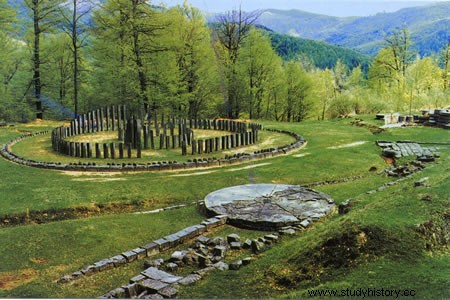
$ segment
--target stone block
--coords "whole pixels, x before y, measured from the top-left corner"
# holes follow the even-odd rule
[[[96,273],[98,271],[97,268],[93,265],[91,265],[82,270],[80,271],[85,275],[90,275]]]
[[[189,274],[189,275],[183,278],[179,281],[177,282],[181,285],[188,286],[193,284],[201,279],[201,276],[197,274]]]
[[[159,253],[159,248],[161,247],[157,244],[153,242],[152,242],[140,247],[146,250],[147,254],[147,256],[151,256],[155,255]]]
[[[240,236],[236,234],[231,234],[227,236],[227,242],[231,244],[233,242],[240,242],[241,240]]]
[[[114,265],[114,267],[118,267],[123,265],[127,263],[127,262],[126,258],[122,255],[118,255],[111,258],[111,259]]]
[[[164,263],[164,259],[160,258],[158,259],[146,261],[144,263],[144,267],[147,268],[153,267],[158,268]]]
[[[256,240],[252,240],[251,248],[254,253],[259,253],[264,251],[265,250],[265,246],[263,242],[262,244],[261,242]]]
[[[108,259],[105,259],[94,263],[95,268],[96,267],[99,272],[106,270],[111,269],[114,267],[114,262],[112,260]]]
[[[155,293],[164,288],[168,286],[168,284],[157,280],[149,279],[147,278],[140,282],[139,284],[142,288],[146,290],[150,293]]]
[[[236,261],[235,261],[229,264],[229,269],[232,270],[239,270],[243,263],[242,264],[242,260],[238,260]]]
[[[251,247],[252,241],[250,239],[246,239],[246,241],[242,244],[242,248],[245,249],[250,249]]]
[[[171,262],[178,262],[182,261],[184,257],[188,252],[188,251],[183,250],[185,251],[176,251],[172,254],[170,259],[168,260]]]
[[[176,276],[163,271],[158,269],[154,267],[150,267],[141,273],[143,275],[149,278],[154,280],[158,280],[165,283],[171,284],[176,282],[183,278],[182,277]]]
[[[173,262],[170,262],[165,265],[165,269],[172,272],[177,270],[179,266],[178,264]],[[181,263],[180,261],[179,263]]]
[[[133,283],[122,287],[125,291],[125,297],[128,298],[136,298],[137,295],[139,290],[138,285],[137,283]]]
[[[220,245],[215,246],[212,250],[212,254],[215,256],[224,257],[227,249],[226,246]]]
[[[304,220],[301,222],[300,223],[301,226],[305,228],[306,228],[310,225],[310,221],[307,219],[305,220]]]
[[[142,259],[146,257],[147,255],[147,250],[143,248],[138,248],[131,250],[136,253],[137,257],[137,259]]]
[[[207,245],[210,240],[210,238],[206,237],[202,235],[203,236],[200,236],[195,240],[205,245]]]
[[[273,234],[268,234],[270,235],[266,235],[263,237],[267,240],[274,242],[278,241],[279,237],[277,235]]]
[[[129,250],[131,251],[127,251],[121,254],[126,258],[127,262],[131,262],[137,259],[137,254],[133,251]]]
[[[74,280],[74,277],[71,275],[66,275],[64,276],[57,281],[57,283],[61,284],[68,283]]]
[[[141,274],[140,274],[136,276],[134,276],[134,277],[130,279],[130,283],[138,283],[142,281],[147,278],[148,277],[146,277]]]
[[[158,294],[162,295],[165,298],[175,298],[178,293],[178,290],[175,288],[171,286],[167,286],[159,291]]]
[[[245,257],[247,258],[243,258],[242,261],[242,265],[245,266],[249,264],[250,264],[253,259],[250,257]]]
[[[227,263],[220,261],[219,261],[212,266],[219,270],[221,271],[228,270],[229,270],[229,265]]]
[[[195,274],[197,274],[201,276],[203,276],[217,269],[213,266],[209,266],[204,268],[203,268],[199,270],[194,271]]]
[[[241,243],[242,242],[231,242],[230,244],[230,248],[234,250],[240,250],[242,246]]]
[[[158,245],[159,247],[159,251],[163,251],[169,249],[171,247],[170,242],[171,241],[167,241],[165,238],[161,238],[159,239],[154,241],[154,243]]]

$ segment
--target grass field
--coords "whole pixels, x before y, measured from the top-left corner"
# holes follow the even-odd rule
[[[449,146],[442,146],[440,159],[412,178],[378,193],[368,195],[364,193],[393,180],[368,169],[384,170],[387,166],[374,142],[378,140],[413,140],[423,142],[450,142],[449,133],[441,129],[422,127],[391,129],[375,135],[365,128],[350,125],[351,118],[330,121],[308,121],[297,124],[279,123],[264,123],[266,128],[284,129],[303,135],[308,142],[307,146],[285,156],[227,167],[173,172],[100,174],[44,170],[25,167],[0,159],[0,217],[28,214],[35,212],[47,213],[72,208],[98,209],[98,213],[36,225],[31,221],[24,225],[0,227],[0,252],[2,256],[0,267],[0,297],[67,298],[94,298],[126,282],[142,268],[142,262],[130,264],[126,267],[109,271],[66,285],[56,284],[57,279],[100,259],[112,256],[196,223],[205,218],[191,203],[220,188],[247,183],[269,183],[304,184],[359,176],[354,180],[342,183],[318,186],[314,189],[328,193],[339,203],[350,198],[355,199],[353,208],[348,215],[335,215],[297,236],[285,240],[260,256],[255,262],[239,271],[216,272],[193,286],[181,290],[181,298],[291,298],[308,297],[308,289],[335,289],[375,287],[416,289],[420,298],[448,298],[447,282],[450,277],[448,246],[426,247],[427,237],[417,234],[416,226],[429,220],[441,220],[444,212],[449,212]],[[64,161],[69,159],[49,152],[48,136],[41,136],[16,144],[12,150],[25,157],[37,157],[41,160],[53,160]],[[57,123],[41,122],[0,129],[0,140],[2,144],[25,131],[39,131],[56,127]],[[130,213],[135,210],[149,210],[177,204],[191,204],[187,207],[155,214],[137,215]],[[286,138],[266,135],[261,137],[261,142],[286,143]],[[260,233],[225,227],[219,234],[236,231],[243,235],[253,236]],[[414,187],[414,181],[427,176],[430,187]],[[354,243],[354,236],[367,235],[367,243],[362,246]],[[358,255],[348,257],[345,251],[336,245],[346,245],[348,249],[354,249]],[[329,251],[342,258],[331,263],[326,258],[331,255]],[[115,205],[120,209],[103,212],[100,207]],[[173,153],[162,159],[176,159],[177,154]],[[433,201],[422,201],[423,196],[429,196]],[[377,124],[369,116],[365,121]],[[327,241],[339,241],[330,246]]]

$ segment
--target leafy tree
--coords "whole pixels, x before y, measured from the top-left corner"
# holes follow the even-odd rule
[[[213,49],[211,46],[211,32],[207,27],[204,18],[199,10],[185,3],[185,4],[174,9],[170,29],[173,33],[173,51],[175,55],[175,59],[179,74],[178,79],[178,92],[175,106],[181,107],[184,115],[191,119],[196,119],[202,114],[208,113],[208,107],[216,102],[218,86],[218,70]]]
[[[218,17],[218,23],[216,29],[215,28],[216,37],[221,47],[216,47],[215,49],[217,54],[221,59],[223,66],[223,77],[226,84],[225,104],[227,116],[230,118],[238,118],[242,108],[240,97],[241,85],[238,77],[237,64],[238,58],[243,42],[248,35],[251,28],[259,16],[259,13],[255,12],[251,13],[246,13],[241,10],[234,10]]]
[[[450,75],[449,76],[450,70],[450,61],[449,63],[450,57],[450,37],[447,44],[443,52],[443,69],[442,73],[443,83],[443,90],[445,91],[450,88],[450,83],[449,79]]]
[[[287,104],[284,115],[284,119],[289,122],[294,121],[299,122],[306,118],[311,108],[312,104],[309,99],[312,86],[312,82],[307,74],[302,68],[300,64],[296,62],[290,62],[285,65],[286,83],[287,92],[286,99]]]
[[[33,28],[33,40],[32,44],[33,50],[33,72],[32,83],[34,87],[33,93],[35,98],[36,104],[37,118],[42,118],[43,116],[41,96],[42,89],[41,70],[42,61],[41,58],[41,50],[40,43],[43,32],[44,33],[55,28],[55,25],[59,23],[59,6],[62,2],[59,0],[24,0],[24,3],[31,13]]]
[[[273,72],[273,70],[279,66],[280,62],[271,46],[270,40],[257,29],[252,29],[249,33],[248,38],[244,41],[238,61],[240,70],[243,79],[245,83],[246,97],[246,106],[250,119],[262,117],[263,107],[263,103],[267,95],[269,83],[269,79],[273,79],[268,75]]]

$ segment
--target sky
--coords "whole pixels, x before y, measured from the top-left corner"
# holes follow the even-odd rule
[[[222,12],[227,11],[241,7],[245,11],[251,11],[271,8],[284,10],[293,9],[298,9],[314,13],[340,17],[355,16],[366,16],[373,15],[384,12],[393,12],[402,8],[425,5],[444,1],[442,0],[188,0],[188,3],[204,11],[211,12]],[[155,0],[154,3],[160,2],[168,6],[182,4],[185,0]],[[450,6],[450,1],[447,1]]]

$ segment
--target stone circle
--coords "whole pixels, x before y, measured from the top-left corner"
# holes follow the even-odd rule
[[[308,224],[332,213],[335,209],[335,205],[333,199],[327,194],[297,185],[271,184],[249,184],[225,188],[208,194],[205,198],[205,206],[208,212],[217,215],[227,215],[229,223],[237,226],[263,230],[267,230],[300,224]]]

